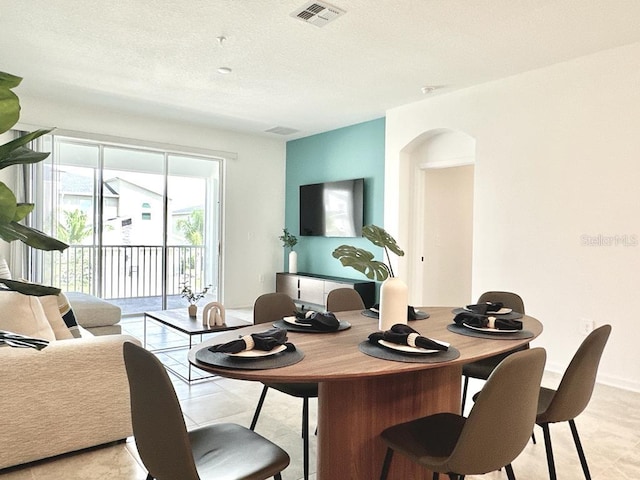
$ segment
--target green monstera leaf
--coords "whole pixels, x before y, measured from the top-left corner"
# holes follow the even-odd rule
[[[379,281],[383,281],[394,274],[390,264],[375,260],[374,255],[370,252],[366,250],[347,245],[341,245],[333,251],[332,256],[340,260],[343,266],[353,268],[367,276],[367,278]],[[396,240],[383,229],[374,225],[368,225],[363,228],[363,236],[375,245],[384,248],[386,256],[389,260],[389,250],[399,256],[403,256],[404,252],[397,244]]]
[[[388,249],[398,256],[404,256],[404,252],[397,244],[396,240],[382,228],[375,225],[368,225],[363,228],[362,232],[363,236],[373,243],[374,245]]]
[[[384,281],[389,275],[389,270],[386,264],[375,260],[373,254],[366,250],[347,245],[342,245],[333,250],[332,257],[339,259],[343,266],[347,267],[351,267],[362,273],[370,279],[374,279],[380,281]]]

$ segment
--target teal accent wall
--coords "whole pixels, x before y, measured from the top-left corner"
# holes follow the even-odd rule
[[[373,251],[377,258],[382,259],[382,250],[363,238],[304,237],[299,235],[299,189],[300,185],[357,178],[365,178],[364,224],[383,225],[385,133],[385,118],[370,121],[315,135],[287,142],[286,151],[286,189],[285,226],[299,239],[295,249],[298,254],[298,272],[362,279],[367,278],[352,268],[343,267],[340,262],[331,255],[334,249],[340,245],[347,244]],[[288,256],[285,255],[283,272],[288,270]]]

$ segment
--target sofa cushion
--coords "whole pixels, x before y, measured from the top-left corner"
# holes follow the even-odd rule
[[[44,296],[36,297],[42,305],[46,317],[52,329],[57,340],[61,340],[74,338],[63,319],[60,313],[60,310],[58,304],[58,295],[48,295]]]
[[[17,292],[2,290],[0,293],[0,324],[0,329],[32,337],[45,339],[51,341],[56,340],[55,334],[46,316],[42,305],[38,299],[38,297],[26,295]]]
[[[88,329],[114,325],[120,322],[121,318],[121,310],[118,306],[92,295],[78,292],[67,292],[66,295],[70,304],[73,309],[78,324]]]

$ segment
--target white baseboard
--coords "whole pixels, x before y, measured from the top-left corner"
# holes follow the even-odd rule
[[[640,381],[636,381],[610,375],[599,373],[597,376],[597,383],[634,392],[640,393]],[[559,375],[563,374],[566,368],[566,365],[552,364],[547,363],[545,370]]]

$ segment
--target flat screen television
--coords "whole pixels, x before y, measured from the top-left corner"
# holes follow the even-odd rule
[[[362,237],[364,192],[364,178],[304,185],[300,185],[300,236],[351,237]]]

